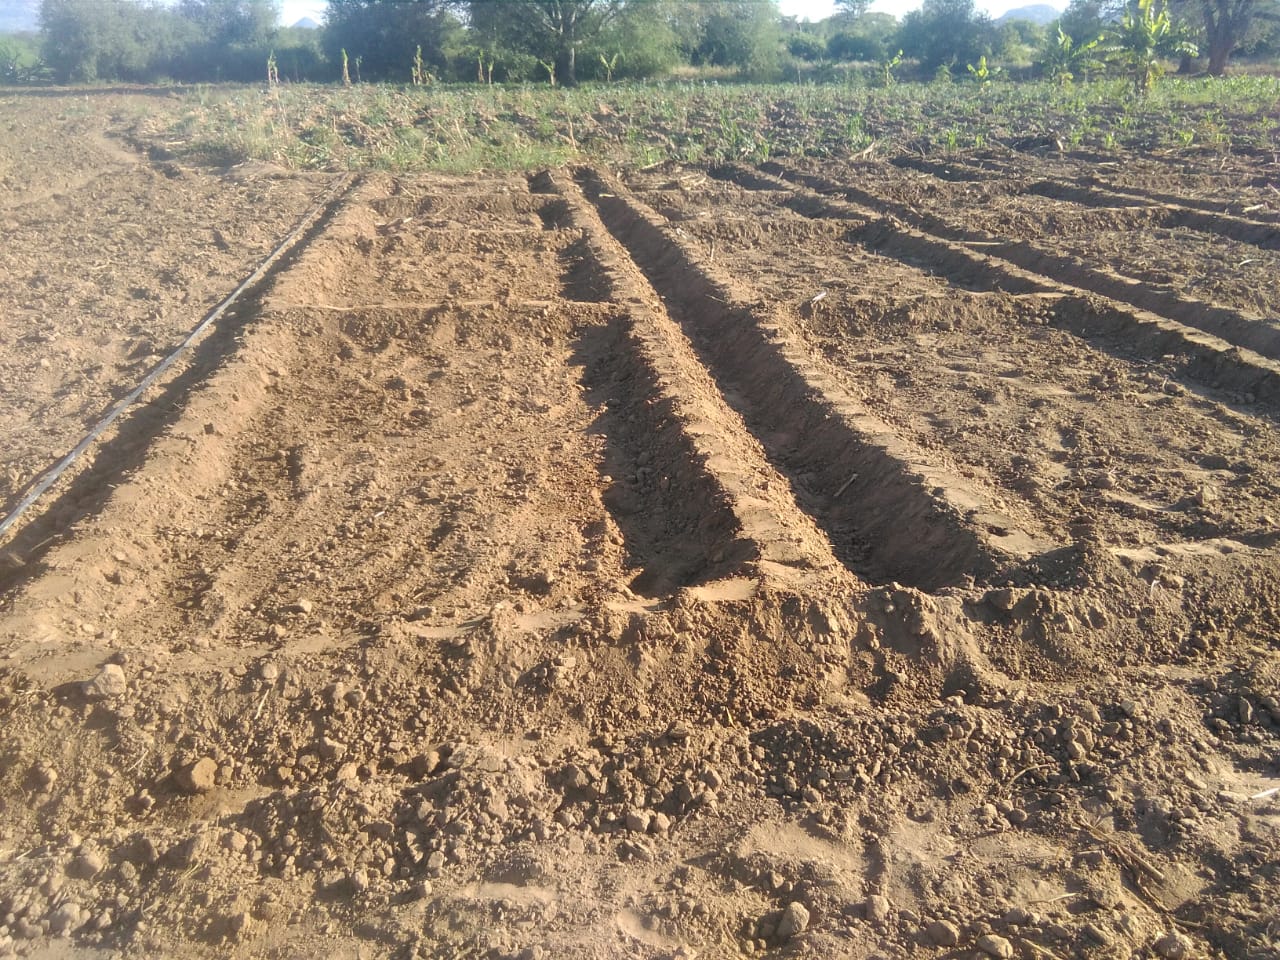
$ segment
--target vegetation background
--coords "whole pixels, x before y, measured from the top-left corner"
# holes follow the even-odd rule
[[[815,23],[781,17],[773,0],[469,0],[331,0],[322,28],[281,27],[273,0],[26,0],[41,29],[0,37],[0,71],[8,83],[189,83],[170,103],[115,122],[155,159],[226,165],[258,159],[296,170],[528,169],[578,160],[645,166],[659,162],[764,161],[775,155],[946,154],[1001,145],[1021,150],[1172,151],[1280,155],[1280,0],[1075,0],[1057,19],[988,18],[969,0],[929,0],[900,19],[866,10],[867,0],[845,0],[834,17]],[[1181,74],[1177,82],[1156,83],[1166,70]]]
[[[781,16],[773,0],[331,0],[324,24],[318,29],[282,26],[274,0],[14,0],[18,4],[0,25],[0,82],[262,82],[271,77],[287,82],[499,83],[532,82],[569,86],[579,82],[684,77],[762,81],[883,82],[890,80],[1084,79],[1117,62],[1118,47],[1148,44],[1137,56],[1173,59],[1182,73],[1222,74],[1233,64],[1266,71],[1280,62],[1280,0],[1167,0],[1074,0],[1059,19],[1046,23],[1034,13],[992,20],[969,0],[929,0],[900,19],[867,10],[867,0],[842,0],[836,15],[816,23]],[[38,24],[38,31],[12,31],[23,23]]]

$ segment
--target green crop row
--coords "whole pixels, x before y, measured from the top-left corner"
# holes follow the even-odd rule
[[[1280,150],[1280,78],[1241,76],[1227,79],[1169,80],[1144,98],[1133,98],[1124,79],[1066,86],[1050,83],[966,85],[904,83],[882,88],[823,85],[739,85],[671,82],[550,89],[543,87],[282,86],[270,89],[198,88],[185,94],[177,116],[142,118],[136,132],[180,161],[220,165],[260,159],[298,170],[523,170],[577,160],[639,166],[670,160],[694,163],[734,159],[758,161],[781,155],[844,156],[855,153],[936,155],[1038,139],[1061,144],[1064,149],[1272,154]]]

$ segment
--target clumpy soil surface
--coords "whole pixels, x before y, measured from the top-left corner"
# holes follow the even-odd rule
[[[1273,957],[1280,948],[1280,513],[1280,367],[1269,336],[1276,296],[1200,252],[1274,263],[1264,169],[1231,168],[1263,200],[1214,210],[1202,189],[1097,213],[1124,186],[1069,158],[1020,158],[998,190],[978,157],[967,188],[947,169],[881,164],[551,171],[532,176],[303,178],[263,165],[208,172],[157,161],[111,133],[148,106],[137,95],[3,98],[0,206],[5,227],[0,418],[10,506],[320,202],[303,240],[0,541],[0,957],[903,958]],[[1192,261],[1204,279],[1190,292],[1158,279]],[[1138,247],[1130,239],[1160,222],[1179,242]],[[1182,293],[1221,312],[1193,316]]]

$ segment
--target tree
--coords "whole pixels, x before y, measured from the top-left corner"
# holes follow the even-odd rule
[[[1204,37],[1208,55],[1207,72],[1213,76],[1220,76],[1225,73],[1231,55],[1243,42],[1248,34],[1257,8],[1256,0],[1198,0],[1204,31]]]
[[[493,49],[506,49],[522,51],[554,66],[554,75],[563,82],[571,85],[576,83],[578,54],[584,46],[596,40],[604,30],[618,18],[624,7],[624,0],[473,0],[468,5],[471,26],[481,43]]]
[[[1118,24],[1125,5],[1124,0],[1072,0],[1057,23],[1061,30],[1077,44],[1097,37]]]
[[[1280,0],[1260,0],[1259,7],[1255,12],[1250,32],[1240,51],[1252,57],[1274,60],[1280,60]]]
[[[272,0],[181,0],[177,8],[182,17],[198,27],[206,42],[215,45],[255,45],[269,42],[274,36],[279,17],[279,5]]]
[[[780,20],[777,7],[773,0],[719,0],[715,2],[696,5],[700,17],[696,45],[690,52],[690,61],[696,65],[737,67],[743,74],[766,75],[775,69],[781,44]]]
[[[149,2],[134,0],[41,0],[42,53],[55,80],[62,82],[120,81],[147,82],[170,79],[193,82],[218,81],[260,82],[266,64],[273,53],[279,75],[294,79],[319,78],[320,55],[313,31],[279,31],[275,0],[188,0]]]
[[[810,62],[816,62],[824,59],[827,53],[827,43],[820,37],[810,33],[795,33],[787,39],[787,50],[795,59]]]
[[[21,34],[0,35],[0,83],[21,83],[28,82],[36,78],[40,71],[40,59],[36,38],[31,34]]]
[[[194,40],[192,26],[167,8],[147,3],[131,2],[104,3],[99,0],[43,0],[41,5],[42,55],[57,82],[91,82],[99,80],[117,80],[142,83],[153,82],[169,74],[176,57]]]
[[[871,0],[836,0],[836,17],[841,20],[850,21],[855,21],[861,18],[868,10]]]
[[[973,0],[924,0],[923,6],[905,15],[899,35],[899,42],[904,53],[919,60],[922,68],[931,71],[940,66],[965,62],[975,62],[982,56],[989,54],[992,37],[991,22],[987,15],[976,12]]]
[[[680,59],[679,46],[672,15],[676,5],[674,0],[631,0],[609,24],[592,40],[585,42],[578,60],[579,75],[596,79],[623,78],[643,78],[667,73]],[[604,68],[605,64],[612,64],[616,57],[617,62],[612,71]]]
[[[170,75],[179,80],[196,82],[205,80],[251,82],[262,77],[263,66],[277,43],[279,8],[275,0],[181,0],[175,9],[188,38],[172,60]]]
[[[879,62],[886,59],[890,51],[890,41],[896,41],[899,25],[892,15],[878,12],[865,14],[847,27],[829,37],[827,47],[827,58],[837,62]]]
[[[1036,52],[1044,46],[1048,32],[1044,26],[1027,19],[1016,18],[992,26],[994,51],[999,59],[1007,63],[1028,63],[1033,60]]]
[[[1144,95],[1163,71],[1162,58],[1186,55],[1197,56],[1196,46],[1185,39],[1168,12],[1166,0],[1135,0],[1135,5],[1126,11],[1108,50],[1117,55],[1134,82],[1135,92]]]
[[[324,48],[331,61],[340,63],[342,50],[347,50],[350,62],[358,58],[361,75],[365,78],[409,82],[419,47],[422,61],[431,73],[440,75],[448,69],[451,57],[462,44],[463,27],[444,0],[330,0],[324,31]]]
[[[282,27],[277,30],[268,53],[275,56],[279,73],[282,78],[297,82],[331,78],[333,72],[327,67],[321,45],[324,31],[305,27]]]

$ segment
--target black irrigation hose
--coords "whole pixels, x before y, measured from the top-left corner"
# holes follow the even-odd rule
[[[127,395],[118,402],[80,441],[65,457],[49,470],[0,524],[0,537],[4,536],[22,516],[99,437],[203,335],[205,331],[225,313],[245,291],[260,281],[272,266],[292,248],[319,217],[349,190],[356,178],[348,175],[339,179],[324,196],[241,284],[209,313],[187,336],[180,345],[166,357]]]

